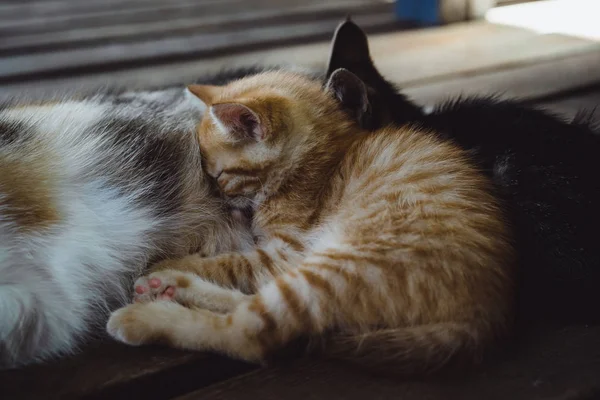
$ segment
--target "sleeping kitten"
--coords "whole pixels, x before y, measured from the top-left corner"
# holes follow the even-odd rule
[[[366,87],[357,77],[342,69],[333,73],[325,90],[319,82],[289,72],[271,72],[240,80],[223,87],[198,85],[189,87],[209,108],[197,130],[206,172],[215,179],[226,201],[235,208],[253,208],[253,231],[259,238],[256,248],[243,252],[230,252],[206,259],[196,255],[161,262],[136,283],[137,302],[113,313],[106,328],[117,340],[136,345],[159,342],[182,348],[217,351],[249,361],[263,361],[270,352],[303,335],[318,337],[334,331],[338,334],[329,349],[379,364],[391,361],[400,372],[423,372],[437,369],[455,357],[476,360],[482,350],[509,331],[512,318],[513,288],[513,262],[509,231],[492,192],[491,182],[473,166],[465,151],[420,129],[408,127],[380,129],[368,135],[339,108],[362,110],[368,108]]]
[[[370,108],[354,116],[364,127],[375,129],[393,123],[399,125],[408,123],[436,133],[441,138],[451,140],[470,152],[479,167],[492,178],[504,199],[515,231],[520,274],[519,295],[519,311],[521,322],[562,323],[600,323],[600,248],[596,242],[594,233],[600,221],[600,135],[580,116],[570,124],[551,114],[528,106],[521,102],[482,97],[454,100],[438,106],[430,113],[424,113],[381,76],[370,58],[367,37],[357,25],[347,20],[339,26],[334,36],[328,75],[339,68],[349,69],[367,84]]]
[[[234,249],[241,249],[253,242],[249,232],[240,220],[233,221],[201,172],[200,155],[194,131],[205,107],[182,87],[160,90],[100,95],[87,99],[25,105],[17,104],[0,106],[0,368],[10,368],[75,351],[82,342],[103,330],[109,311],[130,300],[132,279],[140,275],[147,263],[166,257],[179,257],[197,251],[209,255]],[[242,76],[259,70],[255,68],[218,74],[212,81],[220,81]]]

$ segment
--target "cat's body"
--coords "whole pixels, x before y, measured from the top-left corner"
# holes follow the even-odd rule
[[[464,148],[472,150],[473,157],[499,188],[499,194],[507,207],[508,214],[515,229],[515,241],[520,264],[519,289],[519,319],[523,324],[540,323],[545,324],[600,323],[600,312],[597,306],[600,302],[600,249],[596,242],[596,232],[600,218],[600,181],[598,175],[600,168],[600,136],[588,124],[568,123],[553,115],[512,101],[499,101],[495,99],[471,99],[444,105],[420,120],[419,125],[440,133],[441,137],[449,138]]]
[[[436,369],[458,354],[476,358],[484,347],[508,332],[512,323],[513,265],[510,235],[488,180],[473,167],[464,151],[419,129],[389,128],[368,134],[352,122],[341,109],[331,92],[338,93],[342,103],[362,110],[363,86],[357,82],[348,90],[336,91],[348,76],[341,70],[324,91],[319,83],[293,73],[268,73],[235,82],[223,88],[202,86],[190,89],[211,107],[197,131],[206,171],[215,179],[228,202],[237,207],[250,207],[254,210],[253,231],[259,238],[256,249],[241,253],[231,253],[205,259],[195,256],[161,262],[149,276],[138,281],[138,303],[114,312],[107,327],[112,336],[127,343],[165,342],[178,347],[217,351],[255,362],[299,336],[321,336],[333,331],[339,334],[329,350],[342,350],[346,356],[363,357],[378,365],[390,361],[407,373]],[[172,297],[183,305],[161,300],[146,302],[160,296]]]
[[[470,153],[479,166],[495,183],[506,207],[514,229],[520,268],[519,313],[523,323],[600,323],[600,292],[597,288],[600,283],[600,248],[595,242],[595,232],[600,221],[600,135],[592,125],[583,118],[568,122],[556,116],[515,100],[501,100],[491,97],[457,99],[435,107],[430,113],[425,113],[409,100],[392,84],[383,78],[371,60],[366,36],[353,22],[347,21],[338,28],[334,40],[329,69],[329,74],[338,68],[348,69],[362,79],[368,87],[372,109],[362,116],[363,125],[373,129],[390,124],[402,125],[408,124],[435,132],[438,137],[454,142]]]
[[[200,157],[194,130],[204,106],[182,87],[157,91],[99,95],[92,98],[25,105],[17,103],[0,108],[0,367],[13,367],[72,352],[91,336],[102,332],[109,311],[127,302],[131,295],[131,283],[143,270],[147,263],[166,257],[182,256],[198,250],[210,254],[248,244],[250,240],[230,219],[222,203],[216,199],[200,170]]]

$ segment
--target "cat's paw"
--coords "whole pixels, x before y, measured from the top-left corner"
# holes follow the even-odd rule
[[[106,329],[110,336],[119,341],[131,345],[137,346],[149,343],[155,340],[152,317],[156,319],[157,315],[152,316],[151,311],[147,309],[151,304],[133,304],[119,309],[112,313],[107,323]]]
[[[174,302],[159,301],[143,304],[132,304],[117,310],[112,313],[107,323],[106,328],[109,335],[115,339],[126,344],[136,346],[148,344],[158,344],[175,345],[173,327],[177,325],[182,319],[190,317],[186,314],[189,310]]]
[[[191,283],[190,278],[187,274],[180,271],[170,270],[159,270],[137,279],[134,285],[134,301],[143,303],[155,300],[176,300],[176,291],[182,289],[189,287]]]

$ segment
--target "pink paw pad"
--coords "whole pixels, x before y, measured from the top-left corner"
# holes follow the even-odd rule
[[[135,286],[135,292],[140,295],[146,293],[148,290],[149,289],[144,286],[139,285],[141,286]]]
[[[161,282],[160,279],[156,278],[153,278],[149,280],[149,285],[150,287],[155,289],[160,287],[161,286]]]

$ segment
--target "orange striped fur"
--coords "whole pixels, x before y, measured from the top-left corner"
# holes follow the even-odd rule
[[[508,332],[511,322],[513,296],[513,259],[508,230],[488,182],[460,149],[414,127],[387,128],[368,135],[350,120],[330,93],[318,84],[293,73],[269,72],[216,88],[191,87],[192,91],[211,108],[197,129],[206,172],[215,178],[224,196],[234,207],[253,207],[253,228],[259,239],[254,251],[203,258],[198,255],[161,262],[146,279],[158,278],[162,284],[139,302],[114,313],[108,325],[109,333],[127,343],[138,344],[160,340],[187,349],[214,350],[242,359],[260,362],[271,352],[300,336],[332,336],[330,351],[379,363],[390,361],[406,372],[436,370],[457,354],[476,358],[485,347]],[[175,288],[173,301],[150,301],[170,287]]]

